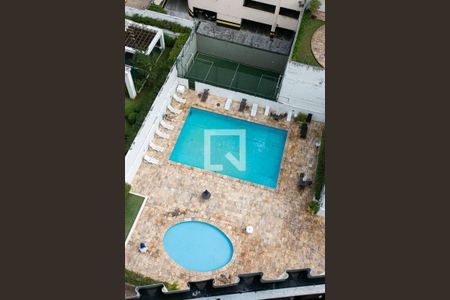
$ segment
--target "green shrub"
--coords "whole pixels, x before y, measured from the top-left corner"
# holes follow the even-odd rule
[[[128,104],[130,105],[125,105],[125,117],[128,117],[129,114],[135,111],[134,109],[134,105]],[[130,104],[131,102],[132,101],[134,100],[129,100]]]
[[[322,189],[325,183],[325,131],[323,131],[321,139],[321,143],[319,151],[317,166],[316,170],[315,187],[315,199],[319,200],[321,195]]]
[[[191,28],[182,26],[176,23],[164,20],[160,20],[142,16],[140,16],[136,14],[137,15],[129,16],[125,16],[125,18],[131,20],[135,22],[144,24],[157,27],[160,28],[169,30],[174,32],[183,33],[189,33],[191,32]]]
[[[160,13],[167,14],[167,11],[165,9],[158,5],[154,4],[150,4],[147,8],[149,10],[154,11]]]
[[[176,60],[176,59],[184,46],[186,42],[189,37],[189,34],[187,33],[183,33],[185,34],[180,34],[177,38],[174,44],[172,49],[169,54],[168,62],[172,65]]]
[[[156,284],[161,282],[148,277],[146,277],[138,273],[125,269],[125,282],[134,286],[142,286]],[[172,283],[162,282],[168,290],[178,290],[178,287],[176,282]]]
[[[133,55],[133,57],[132,62],[133,66],[137,68],[138,75],[142,78],[146,78],[149,74],[150,70],[155,63],[155,58],[145,54],[144,52],[138,51]]]
[[[127,119],[130,124],[130,125],[134,125],[136,121],[137,115],[137,113],[135,112],[133,112],[129,114],[127,118]]]
[[[131,188],[131,187],[132,186],[127,183],[125,183],[125,199],[127,199]]]
[[[165,46],[168,47],[173,47],[175,43],[176,39],[177,38],[173,38],[165,34],[164,36]]]
[[[127,98],[126,97],[125,104],[125,115],[126,117],[133,112],[138,112],[140,109],[140,102],[138,101]]]
[[[321,4],[319,0],[311,0],[309,7],[309,11],[312,13],[315,13],[317,11]]]
[[[300,122],[305,122],[307,117],[307,115],[301,112],[300,111],[296,117],[295,116],[295,121]]]
[[[319,211],[320,207],[320,203],[318,201],[314,200],[313,200],[309,202],[307,210],[310,213],[315,214]]]
[[[138,78],[134,79],[134,83],[136,91],[139,91],[142,86],[145,82],[145,79],[136,79]]]

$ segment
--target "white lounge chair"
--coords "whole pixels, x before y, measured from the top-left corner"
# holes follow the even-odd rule
[[[257,112],[258,106],[255,102],[252,106],[251,115],[253,117],[255,117]]]
[[[177,114],[181,113],[181,110],[179,109],[177,109],[171,106],[171,105],[170,103],[167,107],[169,111],[175,114]]]
[[[265,116],[269,116],[270,110],[270,106],[268,105],[266,105],[264,114]]]
[[[227,98],[226,102],[225,103],[224,108],[225,110],[229,110],[231,106],[233,100],[231,98]]]
[[[160,131],[158,127],[155,132],[155,134],[162,138],[167,139],[170,137],[169,134],[167,134],[163,132]]]
[[[167,123],[163,120],[162,121],[161,119],[160,124],[163,128],[170,130],[173,130],[174,128],[174,126]]]
[[[151,157],[147,155],[144,156],[144,161],[151,164],[160,165],[162,164],[159,160],[153,157]]]
[[[163,150],[165,149],[161,146],[155,144],[151,141],[149,145],[150,147],[151,148],[156,151],[161,152],[165,151]]]
[[[179,84],[176,89],[176,92],[180,94],[183,94],[185,92],[186,88],[184,85]]]
[[[289,111],[287,117],[287,122],[290,122],[292,118],[293,111]]]
[[[182,104],[186,103],[186,100],[178,96],[179,95],[174,94],[173,97],[174,100]]]

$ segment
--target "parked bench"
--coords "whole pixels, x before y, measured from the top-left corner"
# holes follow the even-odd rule
[[[205,89],[202,94],[201,98],[201,102],[206,102],[207,99],[209,95],[209,89]]]
[[[247,100],[244,98],[243,98],[240,104],[239,111],[239,112],[243,112],[245,110],[246,106],[246,104]]]

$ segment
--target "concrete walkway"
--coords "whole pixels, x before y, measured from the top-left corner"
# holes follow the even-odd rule
[[[164,8],[167,12],[170,15],[178,17],[189,20],[195,20],[189,15],[188,11],[188,7],[187,0],[167,0],[165,5]]]
[[[145,9],[150,5],[151,1],[152,0],[128,0],[125,2],[125,6],[127,6],[139,9]]]

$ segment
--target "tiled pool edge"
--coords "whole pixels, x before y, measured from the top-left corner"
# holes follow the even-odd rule
[[[160,231],[158,237],[161,242],[161,250],[162,255],[166,261],[170,262],[172,269],[181,268],[187,273],[198,274],[212,276],[225,272],[231,268],[236,259],[238,251],[240,247],[235,238],[231,229],[222,227],[214,218],[189,217],[172,220],[163,226]],[[164,248],[163,241],[164,236],[168,229],[177,224],[183,222],[187,222],[189,221],[198,221],[210,224],[214,226],[223,232],[228,238],[232,244],[233,248],[233,254],[231,258],[227,264],[221,268],[216,270],[205,272],[198,272],[190,270],[180,265],[173,260],[167,253]]]
[[[278,127],[266,124],[260,121],[256,120],[255,121],[246,119],[242,117],[232,115],[232,114],[214,111],[213,109],[197,105],[195,102],[187,107],[186,111],[183,117],[183,119],[177,131],[174,144],[171,148],[169,153],[166,158],[166,163],[177,165],[187,168],[191,170],[198,170],[202,172],[204,171],[208,173],[205,174],[214,174],[221,178],[226,179],[230,179],[243,184],[247,184],[254,187],[258,187],[263,188],[270,191],[278,191],[279,189],[281,178],[281,173],[284,169],[285,159],[285,151],[289,136],[291,131],[290,129],[292,124],[289,123],[283,127]],[[170,159],[170,158],[177,143],[182,130],[189,115],[191,108],[207,111],[213,113],[251,123],[254,123],[263,126],[286,131],[286,136],[283,145],[281,161],[279,167],[277,179],[276,186],[273,188],[266,185],[255,183],[250,181],[227,175],[210,171],[205,169],[174,161]]]

